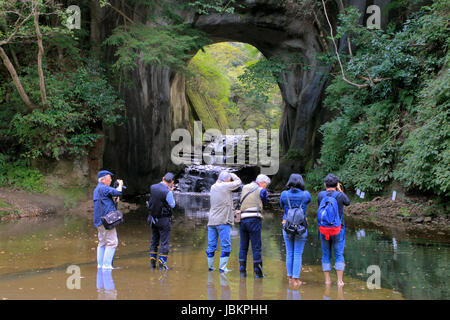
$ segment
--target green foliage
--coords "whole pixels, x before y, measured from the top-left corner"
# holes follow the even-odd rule
[[[277,128],[281,110],[281,98],[278,86],[271,73],[266,73],[266,79],[257,76],[241,81],[241,76],[247,72],[249,67],[256,64],[261,60],[266,60],[256,48],[250,45],[241,43],[224,43],[207,46],[193,57],[189,64],[188,69],[192,75],[187,82],[187,92],[200,119],[206,123],[212,123],[213,127],[222,129],[222,124],[226,124],[225,127],[246,129],[251,128],[264,128],[268,129]],[[255,89],[256,85],[264,89]],[[224,121],[220,120],[222,116],[226,117]],[[213,125],[219,121],[219,126]],[[262,94],[255,94],[258,90]]]
[[[238,77],[242,84],[243,89],[248,97],[253,97],[262,102],[267,102],[269,98],[270,89],[278,83],[276,82],[285,83],[282,77],[282,73],[286,71],[287,65],[277,57],[272,57],[268,59],[263,58],[255,60],[249,62],[244,72]]]
[[[87,154],[87,147],[92,145],[98,138],[97,128],[101,128],[101,124],[108,126],[114,124],[119,124],[122,119],[123,103],[103,75],[101,67],[94,60],[85,66],[81,66],[74,72],[63,72],[51,75],[47,74],[48,107],[44,109],[37,109],[28,114],[16,113],[11,122],[10,135],[17,138],[19,143],[23,146],[25,157],[36,158],[42,156],[58,159],[62,156],[73,156],[77,157]],[[23,81],[31,88],[34,96],[38,94],[38,87],[37,74],[30,71]],[[20,101],[17,96],[12,99],[13,104]]]
[[[21,160],[13,162],[7,162],[6,157],[2,154],[0,154],[0,185],[4,187],[11,187],[20,188],[28,191],[39,192],[43,192],[43,175],[37,170],[30,168],[29,164],[26,160]]]
[[[189,60],[192,55],[190,52],[194,52],[211,41],[201,32],[193,29],[188,24],[159,25],[136,24],[129,26],[120,26],[115,29],[110,37],[103,44],[117,47],[115,54],[118,57],[113,66],[116,71],[137,67],[140,60],[147,64],[151,64],[172,69],[173,71],[186,72],[185,61]]]
[[[343,59],[347,77],[353,81],[361,83],[362,79],[384,79],[359,90],[343,81],[340,77],[336,77],[327,89],[324,104],[328,110],[339,113],[335,119],[323,125],[320,130],[323,136],[323,142],[318,167],[307,175],[307,179],[313,182],[315,186],[323,184],[321,180],[328,173],[332,172],[338,175],[347,188],[351,187],[374,193],[381,192],[386,184],[394,179],[400,180],[407,189],[429,191],[439,195],[448,195],[450,188],[449,118],[448,59],[449,30],[448,25],[448,9],[443,5],[443,1],[435,1],[434,6],[424,8],[410,17],[399,30],[370,30],[355,23],[359,17],[358,11],[353,8],[346,9],[346,14],[340,16],[337,38],[348,33],[355,48],[353,56]],[[437,76],[440,69],[444,70]]]
[[[450,65],[447,59],[447,63],[439,77],[427,81],[425,87],[420,93],[421,103],[422,107],[417,110],[417,117],[407,138],[400,149],[401,155],[401,161],[394,173],[394,177],[400,180],[409,188],[416,188],[424,190],[429,190],[448,195],[450,194],[450,94],[449,86],[450,84],[450,78],[448,72]]]
[[[209,14],[214,13],[227,14],[234,13],[234,9],[233,5],[235,5],[238,7],[244,7],[241,5],[236,5],[236,1],[237,0],[226,0],[228,1],[220,0],[196,0],[194,1],[190,1],[186,3],[186,7],[195,10],[196,13],[201,14]]]

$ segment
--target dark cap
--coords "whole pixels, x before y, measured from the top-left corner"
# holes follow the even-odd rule
[[[169,172],[165,174],[163,178],[163,180],[167,182],[171,182],[173,181],[175,176],[174,175],[173,173]]]
[[[98,174],[98,179],[99,179],[109,174],[110,175],[112,176],[110,177],[114,176],[114,174],[106,170],[101,170],[103,171],[99,171]]]
[[[338,177],[336,175],[332,174],[329,174],[325,177],[324,182],[327,187],[336,187],[339,181]]]

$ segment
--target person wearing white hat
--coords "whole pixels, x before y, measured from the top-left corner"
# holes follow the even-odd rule
[[[259,278],[265,277],[262,271],[262,256],[261,251],[262,247],[261,240],[262,213],[263,207],[268,201],[267,188],[271,181],[269,177],[263,174],[257,176],[256,180],[244,186],[241,195],[240,208],[241,212],[240,231],[239,267],[241,276],[246,277],[246,270],[247,256],[249,244],[251,242],[253,258],[254,272],[256,277]]]

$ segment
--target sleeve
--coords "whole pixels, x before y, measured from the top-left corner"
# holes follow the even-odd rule
[[[322,192],[319,192],[317,196],[317,203],[319,207],[320,205],[320,203],[322,199]]]
[[[341,193],[341,194],[343,205],[347,206],[350,205],[350,201],[346,194],[342,192]]]
[[[176,204],[173,196],[173,192],[171,191],[169,191],[166,196],[166,200],[171,208],[174,208]]]
[[[102,192],[104,196],[109,196],[113,197],[120,196],[122,195],[122,191],[119,191],[114,188],[110,187],[111,186],[106,186],[102,189],[101,193]]]
[[[241,184],[242,183],[241,180],[236,174],[232,173],[231,172],[231,176],[233,181],[228,183],[227,184],[227,189],[230,190],[234,190],[238,188]]]
[[[312,201],[312,199],[310,193],[307,191],[305,191],[305,203],[308,204]]]
[[[261,189],[260,193],[260,197],[262,201],[263,205],[267,205],[268,203],[268,195],[267,190],[263,188],[264,189]]]
[[[284,208],[284,203],[283,199],[284,193],[286,191],[283,191],[280,196],[280,206],[283,210]]]

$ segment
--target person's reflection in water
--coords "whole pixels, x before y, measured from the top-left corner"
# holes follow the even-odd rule
[[[110,269],[98,269],[97,272],[97,286],[98,300],[113,300],[117,299],[117,291],[115,287],[112,275],[112,270]]]
[[[214,274],[213,272],[209,272],[208,275],[207,290],[208,296],[208,300],[216,300],[218,299],[217,292],[215,288],[214,281]]]
[[[242,277],[240,278],[239,291],[239,299],[242,300],[247,300],[247,287],[246,285],[247,279],[246,277]]]
[[[337,299],[340,300],[344,300],[343,289],[343,287],[342,286],[338,286],[338,290]]]
[[[324,300],[332,300],[332,298],[330,296],[330,292],[331,284],[327,284],[325,287],[325,291],[323,297]]]
[[[289,288],[287,290],[286,300],[301,300],[302,298],[300,292],[300,290],[298,289],[294,290]]]
[[[226,273],[220,273],[219,278],[221,290],[222,296],[221,294],[221,299],[224,300],[231,300],[231,290],[229,285],[228,280],[225,274]]]
[[[221,295],[220,299],[223,300],[231,300],[231,290],[226,276],[223,272],[219,276],[219,282],[221,290]],[[208,300],[218,300],[219,298],[217,290],[215,286],[215,278],[216,280],[214,273],[210,272],[208,274],[207,290],[208,296]]]
[[[262,299],[263,295],[263,282],[262,278],[256,278],[254,279],[253,298],[255,300]]]
[[[330,291],[331,285],[326,285],[325,290],[323,297],[324,300],[332,300],[331,296],[330,295]],[[337,300],[344,300],[343,288],[342,286],[338,286],[337,295]]]

